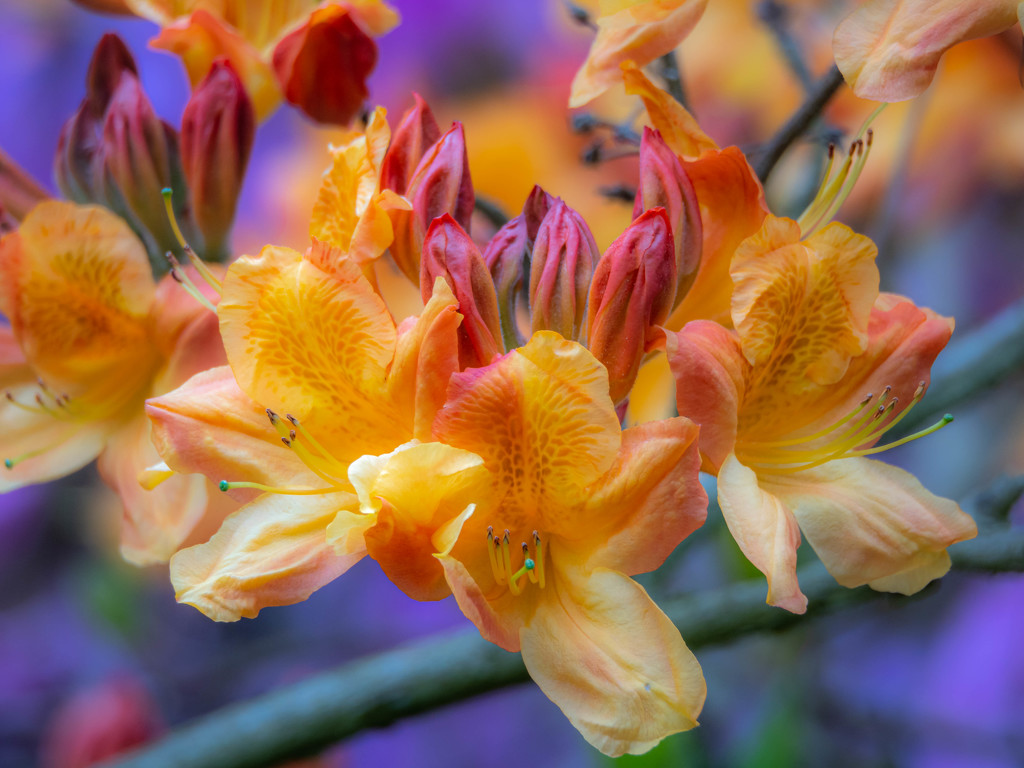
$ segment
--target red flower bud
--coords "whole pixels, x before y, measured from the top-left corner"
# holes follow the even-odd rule
[[[640,179],[634,209],[634,218],[655,207],[663,207],[667,213],[673,236],[676,267],[676,289],[672,307],[681,303],[696,277],[701,262],[703,242],[701,214],[694,187],[676,155],[668,146],[657,130],[645,127],[640,148]]]
[[[414,207],[412,211],[395,211],[391,213],[395,237],[391,247],[391,254],[396,263],[411,280],[418,281],[420,273],[419,264],[424,234],[434,219],[449,214],[467,232],[475,203],[475,197],[469,171],[464,132],[461,123],[456,122],[426,153],[416,168],[405,194]]]
[[[495,233],[484,252],[484,259],[491,273],[497,294],[503,338],[506,348],[511,349],[522,345],[525,340],[519,330],[517,320],[517,309],[520,304],[525,308],[529,303],[528,279],[529,267],[533,244],[542,221],[554,199],[541,188],[535,185],[524,205],[522,214],[510,220]]]
[[[331,4],[314,11],[302,26],[285,36],[274,49],[272,63],[286,100],[296,105],[314,120],[325,123],[347,125],[359,114],[368,95],[366,80],[376,64],[377,50],[375,42],[359,25],[346,5]]]
[[[656,327],[665,321],[671,309],[676,282],[674,250],[671,229],[664,208],[653,208],[636,219],[602,256],[595,271],[588,300],[588,348],[608,368],[612,401],[618,403],[626,398],[634,382],[644,354],[657,339]]]
[[[428,105],[418,94],[414,93],[415,106],[406,111],[394,134],[382,164],[381,173],[381,188],[390,189],[400,194],[404,194],[415,170],[426,151],[439,140],[441,133],[435,118]]]
[[[565,338],[575,340],[579,338],[587,305],[587,297],[595,265],[600,255],[591,231],[580,215],[558,198],[544,218],[537,233],[531,260],[529,292],[532,330],[554,330]]]
[[[162,733],[163,726],[152,699],[148,692],[132,678],[115,678],[85,690],[62,703],[49,725],[43,739],[41,761],[44,768],[87,768],[150,742]]]
[[[86,96],[75,113],[61,129],[55,161],[55,173],[58,185],[65,197],[81,203],[99,202],[111,207],[115,207],[108,198],[104,183],[103,131],[103,119],[122,76],[138,78],[138,71],[134,59],[125,44],[116,34],[108,33],[101,38],[94,51],[86,77]],[[117,208],[119,213],[128,214],[122,205]]]
[[[503,351],[498,306],[494,285],[482,255],[470,237],[451,215],[447,213],[433,221],[424,239],[420,286],[424,304],[431,298],[436,277],[442,277],[447,281],[459,303],[459,310],[464,320],[458,329],[460,368],[485,366]]]
[[[218,260],[224,255],[254,137],[255,119],[253,107],[242,82],[228,61],[223,59],[216,61],[207,76],[194,91],[185,109],[182,121],[181,150],[184,173],[191,193],[196,219],[203,236],[207,258]]]

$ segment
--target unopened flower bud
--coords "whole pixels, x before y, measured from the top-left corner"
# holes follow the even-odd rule
[[[535,185],[524,206],[522,214],[511,219],[496,232],[489,242],[484,252],[484,259],[491,273],[497,294],[503,338],[507,350],[523,345],[525,340],[518,327],[517,313],[520,303],[525,309],[529,300],[529,279],[531,252],[541,223],[554,199],[540,187]]]
[[[424,234],[434,219],[449,213],[465,232],[469,230],[470,221],[475,204],[475,197],[469,171],[463,125],[457,121],[428,151],[420,161],[410,181],[405,195],[413,205],[412,212],[399,210],[391,213],[395,237],[391,247],[392,257],[403,272],[414,282],[419,281],[419,264]]]
[[[673,235],[676,270],[676,288],[672,307],[682,302],[696,277],[702,256],[702,223],[698,201],[692,184],[676,154],[670,149],[658,131],[645,127],[641,142],[639,180],[634,209],[634,218],[655,207],[663,207],[666,211]]]
[[[625,399],[633,385],[644,354],[656,340],[656,327],[665,321],[671,309],[676,282],[674,249],[671,230],[665,209],[659,207],[649,210],[636,219],[602,256],[595,271],[588,300],[588,349],[608,368],[611,398],[616,404]]]
[[[478,248],[469,236],[450,214],[445,214],[433,221],[424,238],[420,285],[424,303],[429,301],[436,277],[442,277],[447,281],[459,303],[458,311],[464,318],[458,330],[460,367],[479,367],[489,364],[495,356],[503,353],[497,298],[490,273]]]
[[[124,73],[113,93],[104,116],[102,137],[105,170],[113,187],[107,194],[117,206],[113,196],[118,196],[155,240],[161,251],[176,248],[176,240],[165,210],[162,189],[171,187],[180,174],[180,159],[176,132],[157,116],[138,79]],[[175,202],[181,205],[187,196],[181,191]],[[183,214],[180,220],[191,218]]]
[[[438,141],[441,135],[439,127],[433,114],[428,105],[418,94],[414,93],[415,105],[406,112],[394,133],[381,167],[381,188],[390,189],[400,194],[404,194],[416,168],[427,150]]]
[[[196,221],[202,234],[207,258],[218,260],[224,255],[254,137],[255,119],[253,107],[242,82],[228,61],[223,59],[215,62],[207,77],[195,90],[184,111],[181,136],[181,153],[184,172],[192,197]]]
[[[529,293],[532,331],[554,330],[567,339],[579,340],[587,305],[587,296],[596,263],[600,254],[590,229],[580,215],[559,199],[555,201],[539,228],[534,245],[531,259]]]
[[[103,119],[122,76],[138,78],[138,71],[134,59],[124,42],[115,34],[107,33],[101,38],[94,51],[86,77],[86,95],[75,114],[65,123],[60,134],[55,162],[55,172],[58,185],[64,196],[81,203],[99,202],[111,206],[104,187]]]
[[[273,67],[286,99],[300,108],[311,118],[322,123],[347,125],[359,114],[368,95],[366,80],[376,64],[377,50],[375,42],[363,29],[349,8],[344,5],[331,4],[315,10],[304,24],[285,36],[273,50]]]

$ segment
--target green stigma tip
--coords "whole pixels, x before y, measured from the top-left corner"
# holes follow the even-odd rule
[[[4,466],[9,470],[13,468],[14,464],[13,460],[9,458],[4,460]]]
[[[229,482],[225,480],[221,480],[218,485],[220,491],[224,492],[228,490],[230,486]]]
[[[526,558],[524,564],[525,568],[528,570],[532,570],[535,568],[535,564],[534,559]]]
[[[954,420],[954,416],[952,414],[948,413],[943,416],[943,417],[942,421],[947,424],[950,423]]]
[[[173,193],[171,188],[170,187],[166,187],[161,190],[161,192],[162,196],[167,197],[171,197]]]

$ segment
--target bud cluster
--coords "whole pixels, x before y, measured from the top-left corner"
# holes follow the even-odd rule
[[[187,239],[216,261],[226,258],[229,235],[254,136],[254,109],[237,74],[227,60],[218,60],[193,93],[185,109],[180,133],[157,115],[143,87],[134,58],[117,35],[107,33],[98,44],[88,71],[86,98],[62,130],[55,162],[57,182],[63,194],[72,201],[105,205],[127,221],[147,246],[155,265],[162,265],[161,254],[177,247],[176,235],[163,204],[162,190],[171,188],[176,218]]]

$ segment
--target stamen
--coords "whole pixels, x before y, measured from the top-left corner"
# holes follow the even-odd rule
[[[737,446],[742,461],[749,466],[779,474],[786,474],[807,470],[837,459],[871,455],[905,443],[936,431],[952,420],[952,415],[929,428],[918,433],[887,445],[856,450],[858,446],[874,443],[886,432],[899,423],[922,398],[927,388],[926,382],[920,381],[910,402],[906,407],[899,409],[900,399],[896,397],[889,398],[893,387],[887,386],[880,395],[878,407],[865,411],[872,396],[865,397],[856,409],[830,427],[801,438],[771,442],[743,442]]]
[[[508,586],[513,595],[517,596],[522,593],[522,587],[517,582],[517,574],[513,574],[511,560],[509,539],[510,531],[506,528],[501,541],[501,553],[504,570],[509,576]]]
[[[496,549],[499,545],[495,539],[493,533],[493,527],[488,526],[487,533],[487,546],[489,558],[493,574],[496,582],[501,585],[505,584],[504,574],[504,570],[499,564]]]
[[[182,286],[190,296],[207,309],[216,314],[216,308],[196,286],[182,269],[180,263],[171,251],[166,251],[165,257],[171,266],[170,274],[172,278]]]
[[[534,550],[536,565],[537,584],[542,589],[545,585],[545,571],[544,567],[545,557],[542,545],[542,541],[537,531],[533,531],[534,543]]]
[[[946,413],[940,421],[927,428],[911,435],[905,437],[883,446],[878,446],[860,451],[852,452],[850,456],[865,456],[886,451],[934,433],[951,423],[954,419],[952,414]]]
[[[164,188],[161,193],[163,197],[165,207],[172,231],[182,250],[188,257],[191,263],[206,283],[218,293],[222,293],[222,283],[211,271],[185,239],[173,211],[172,197],[173,193],[170,188]]]
[[[274,487],[254,482],[231,482],[223,480],[218,483],[219,489],[223,492],[234,489],[243,488],[255,489],[264,492],[285,495],[323,495],[346,491],[344,487],[336,486],[319,489],[305,489]]]
[[[846,158],[834,177],[831,176],[834,166],[834,145],[829,146],[829,159],[818,192],[797,221],[804,239],[809,237],[829,223],[852,191],[864,167],[873,142],[873,130],[870,125],[887,105],[883,104],[869,115],[852,141]]]

